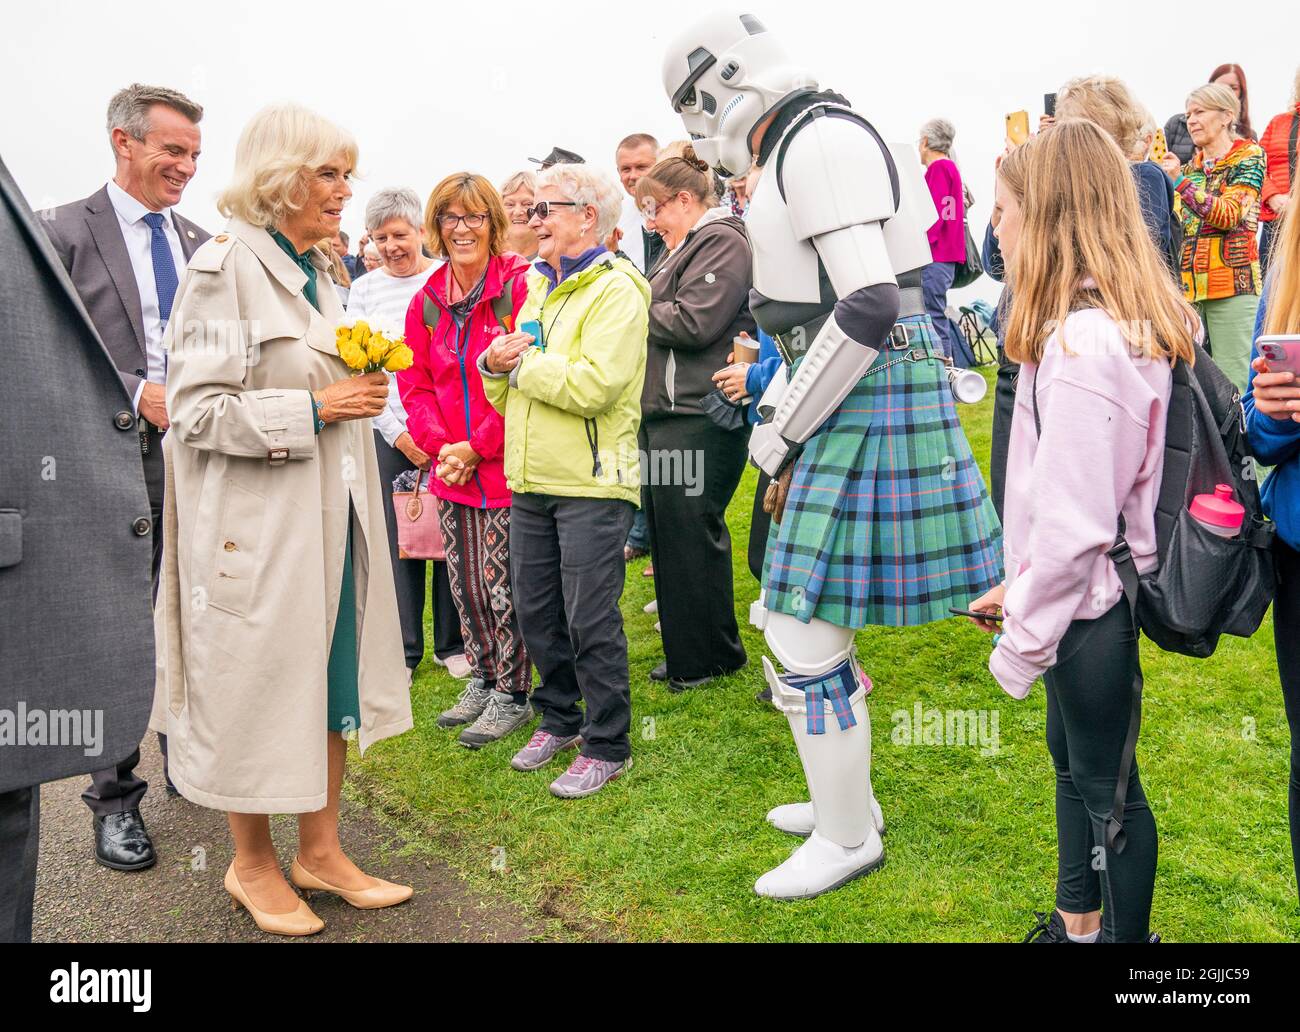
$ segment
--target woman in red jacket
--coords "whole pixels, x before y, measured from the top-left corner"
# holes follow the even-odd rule
[[[400,395],[408,415],[407,428],[418,446],[437,460],[431,489],[436,494],[453,595],[459,610],[466,650],[474,675],[455,705],[438,717],[440,727],[471,725],[460,734],[459,743],[473,749],[504,737],[531,721],[531,666],[516,620],[510,583],[508,546],[511,497],[503,470],[504,419],[486,400],[476,362],[497,334],[511,332],[527,294],[524,276],[529,264],[517,255],[504,252],[508,223],[501,197],[488,180],[468,172],[447,176],[432,192],[425,211],[426,236],[437,256],[447,258],[408,307],[405,339],[414,352],[414,365],[398,375]]]
[[[1300,137],[1300,69],[1297,69],[1289,110],[1272,118],[1259,142],[1267,158],[1267,168],[1261,195],[1260,220],[1261,224],[1260,253],[1262,271],[1267,271],[1274,234],[1287,205],[1296,163],[1297,141]]]

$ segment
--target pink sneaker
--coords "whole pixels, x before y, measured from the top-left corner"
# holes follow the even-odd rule
[[[566,738],[558,737],[544,730],[538,729],[523,748],[517,752],[511,761],[512,768],[521,771],[530,771],[538,769],[548,763],[561,751],[581,745],[581,738],[577,735]]]
[[[576,758],[566,772],[549,785],[551,793],[559,798],[579,798],[591,795],[603,788],[606,784],[618,778],[631,767],[631,759],[623,761],[607,761],[581,755]]]

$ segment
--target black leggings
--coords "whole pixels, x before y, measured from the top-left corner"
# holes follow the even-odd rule
[[[1278,580],[1273,612],[1275,644],[1285,710],[1290,730],[1290,770],[1288,800],[1291,843],[1298,882],[1300,882],[1300,554],[1277,538],[1274,549]]]
[[[1059,646],[1057,664],[1044,675],[1047,691],[1047,742],[1056,771],[1056,808],[1059,857],[1058,866],[1057,907],[1065,913],[1085,913],[1102,909],[1101,942],[1147,941],[1158,850],[1156,826],[1141,785],[1136,760],[1131,768],[1123,822],[1126,844],[1121,854],[1105,848],[1104,824],[1113,804],[1121,754],[1130,719],[1133,678],[1138,666],[1138,649],[1126,600],[1122,599],[1098,620],[1074,620]]]

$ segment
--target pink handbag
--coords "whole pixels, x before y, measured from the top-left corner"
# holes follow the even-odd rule
[[[421,493],[421,480],[424,475],[421,470],[417,475],[415,490],[411,492],[393,492],[392,498],[397,524],[399,558],[406,559],[445,560],[445,550],[440,528],[436,496],[426,490]]]

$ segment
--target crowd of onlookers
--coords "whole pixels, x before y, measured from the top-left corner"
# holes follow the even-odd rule
[[[756,402],[782,361],[749,312],[753,260],[743,218],[759,174],[725,183],[683,142],[666,145],[641,132],[618,142],[605,168],[562,148],[498,183],[470,171],[447,175],[427,193],[387,186],[370,197],[356,251],[339,225],[358,151],[351,133],[300,107],[268,107],[245,127],[221,209],[231,222],[213,239],[173,213],[195,166],[202,108],[172,90],[133,86],[114,97],[108,126],[117,168],[106,188],[48,224],[59,253],[133,391],[154,511],[161,683],[153,727],[171,738],[168,785],[191,800],[228,811],[237,852],[226,887],[264,926],[303,934],[319,927],[275,866],[266,813],[300,813],[301,844],[294,885],[332,888],[369,907],[396,903],[410,892],[359,872],[337,845],[337,804],[349,732],[365,746],[411,726],[410,681],[426,653],[466,685],[437,721],[475,749],[539,722],[510,764],[529,772],[575,750],[549,788],[566,799],[593,794],[629,769],[632,698],[620,601],[627,562],[648,554],[665,660],[649,675],[675,692],[700,687],[747,664],[735,613],[727,508],[743,474]],[[1245,393],[1263,460],[1275,463],[1273,507],[1291,502],[1297,438],[1287,429],[1300,392],[1252,362],[1252,342],[1262,326],[1292,330],[1300,300],[1289,281],[1261,308],[1271,253],[1296,264],[1296,234],[1277,233],[1293,191],[1300,95],[1256,139],[1242,68],[1221,65],[1162,130],[1120,80],[1099,76],[1068,81],[1040,125],[1093,122],[1124,156],[1164,276],[1196,310],[1204,348]],[[973,260],[1003,279],[1008,205],[1026,203],[1030,165],[1011,141],[999,165],[999,200],[978,257],[967,226],[971,198],[955,161],[953,125],[937,118],[921,127],[916,145],[939,216],[928,233],[933,261],[922,273],[925,304],[948,360],[967,365],[970,345],[949,315],[948,293]],[[88,788],[100,861],[125,870],[153,863],[153,848],[140,815],[136,756]],[[1044,354],[1018,338],[1002,350],[1017,282],[1004,289],[994,327],[1000,346],[992,479],[1000,513],[1016,451],[1011,424],[1018,359],[1041,362]],[[335,352],[335,329],[359,320],[412,349],[409,369],[349,376]],[[440,554],[411,558],[401,551],[394,495],[412,487],[436,497]],[[258,326],[249,350],[194,347],[186,327]],[[1140,902],[1154,847],[1136,822],[1126,891]],[[98,264],[74,234],[78,221],[119,235],[121,255]],[[1300,663],[1279,631],[1279,659],[1292,721],[1300,710]],[[749,540],[750,569],[760,578],[767,531],[760,477]],[[100,317],[108,282],[130,285],[139,309]],[[1054,755],[1091,750],[1063,715]],[[1284,577],[1279,616],[1297,606]],[[431,599],[433,643],[426,649],[424,613]]]

